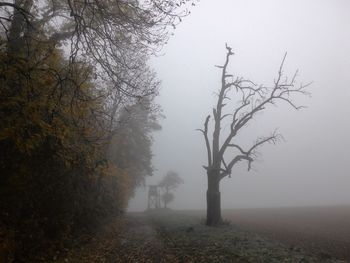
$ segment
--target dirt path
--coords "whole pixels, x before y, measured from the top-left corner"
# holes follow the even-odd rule
[[[164,246],[163,242],[158,238],[156,231],[144,215],[140,214],[128,214],[126,220],[123,231],[119,234],[118,238],[120,242],[117,246],[113,248],[106,262],[169,262],[171,256]]]
[[[81,245],[70,251],[65,256],[54,262],[78,262],[87,263],[96,262],[101,263],[138,262],[142,263],[147,262],[174,262],[171,252],[166,250],[162,241],[158,236],[156,231],[152,226],[147,217],[142,213],[135,213],[129,214],[122,218],[117,218],[103,227],[96,237],[94,237],[85,242]]]

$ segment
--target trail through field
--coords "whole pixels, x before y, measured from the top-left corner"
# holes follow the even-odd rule
[[[127,221],[124,230],[119,234],[120,245],[114,248],[108,259],[108,262],[171,262],[173,255],[165,248],[163,241],[159,237],[155,229],[151,225],[147,218],[140,214],[135,214],[131,215],[128,215]]]
[[[160,262],[175,262],[172,261],[173,255],[164,246],[163,242],[158,236],[156,231],[152,226],[147,217],[146,217],[141,213],[136,213],[134,214],[129,214],[122,218],[116,218],[102,229],[97,236],[93,238],[88,242],[82,245],[77,249],[70,251],[67,256],[60,261],[65,262],[80,262],[84,263],[97,262],[111,263],[128,262]]]

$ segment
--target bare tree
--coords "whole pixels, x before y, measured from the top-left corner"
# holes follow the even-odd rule
[[[207,173],[208,184],[207,195],[207,225],[216,225],[222,223],[221,214],[220,181],[227,176],[231,175],[232,169],[238,162],[244,160],[248,162],[248,171],[251,167],[251,164],[256,157],[256,150],[261,146],[267,143],[276,143],[282,136],[275,131],[269,136],[257,138],[251,147],[247,149],[245,149],[237,143],[237,135],[243,128],[247,126],[256,115],[264,110],[270,105],[274,105],[278,102],[284,102],[296,110],[303,108],[303,106],[296,105],[292,100],[292,96],[297,94],[306,95],[310,94],[305,90],[311,83],[305,85],[301,84],[297,85],[296,80],[298,71],[290,78],[283,76],[283,66],[285,61],[286,55],[284,56],[278,72],[277,77],[271,87],[256,84],[250,80],[228,74],[227,69],[231,56],[234,55],[232,48],[226,45],[226,59],[223,66],[215,66],[221,69],[221,87],[218,94],[217,106],[213,108],[214,129],[212,137],[212,145],[210,142],[208,133],[209,129],[209,123],[211,115],[207,116],[204,123],[204,129],[198,129],[203,133],[206,145],[208,162],[207,166],[203,166]],[[236,99],[232,109],[227,113],[222,112],[225,105],[233,105],[229,103],[229,92],[235,93],[231,97]],[[229,118],[229,131],[227,135],[221,133],[222,124]],[[224,159],[228,152],[230,152],[229,159]],[[233,158],[231,156],[236,153]]]

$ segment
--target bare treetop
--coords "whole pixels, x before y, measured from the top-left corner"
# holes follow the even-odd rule
[[[286,52],[279,67],[277,76],[272,87],[262,85],[258,85],[251,80],[240,77],[235,77],[231,74],[227,74],[227,69],[231,56],[234,55],[231,48],[226,44],[227,53],[225,62],[223,66],[216,66],[222,69],[222,74],[221,76],[222,84],[218,98],[217,108],[213,108],[213,113],[215,128],[213,142],[213,151],[211,150],[208,135],[208,126],[211,115],[208,115],[204,124],[204,129],[198,129],[203,133],[206,142],[208,157],[208,166],[204,167],[207,169],[221,160],[222,162],[221,177],[231,174],[231,169],[238,161],[247,160],[249,170],[257,149],[265,143],[274,143],[282,137],[275,130],[271,135],[259,138],[255,142],[250,148],[245,150],[237,144],[232,142],[237,134],[242,129],[260,112],[270,105],[277,105],[278,102],[283,102],[288,104],[293,108],[297,110],[304,108],[305,106],[296,104],[291,97],[296,94],[309,95],[310,93],[305,89],[312,83],[304,84],[296,84],[298,70],[296,70],[294,75],[290,79],[283,74],[283,68],[287,54]],[[223,144],[219,146],[220,124],[224,118],[231,118],[230,125],[230,131],[227,137],[223,139]],[[234,108],[227,111],[230,113],[223,113],[223,109],[226,105],[226,101],[230,99],[229,92],[235,93],[230,97],[239,97],[239,104]],[[238,150],[240,154],[233,158],[230,162],[226,163],[223,157],[227,148],[234,148]]]
[[[272,105],[276,105],[282,102],[297,110],[301,109],[305,106],[299,105],[293,101],[293,96],[300,94],[303,95],[310,95],[306,89],[311,83],[305,85],[297,83],[298,70],[290,79],[283,74],[283,68],[287,54],[284,55],[277,74],[272,86],[259,85],[249,79],[232,75],[227,73],[227,69],[231,57],[234,53],[231,48],[226,43],[226,58],[223,65],[215,66],[221,69],[221,85],[216,106],[212,110],[212,115],[207,116],[204,123],[204,128],[198,130],[203,133],[206,145],[208,165],[203,167],[207,170],[208,178],[208,192],[207,196],[208,204],[208,224],[216,224],[220,220],[220,199],[219,184],[220,180],[227,176],[231,175],[233,167],[240,161],[244,160],[248,162],[248,171],[251,167],[251,164],[257,156],[257,149],[261,146],[267,143],[276,143],[282,136],[274,130],[270,135],[257,138],[250,148],[244,149],[237,141],[236,137],[243,128],[247,126],[256,115]],[[229,132],[225,137],[221,132],[221,126],[224,119],[229,119]],[[214,126],[214,130],[211,144],[208,133],[211,116],[213,117]],[[228,149],[233,149],[238,153],[232,158],[225,160],[225,154]],[[214,214],[216,219],[212,218],[213,213],[210,211],[212,203],[209,198],[215,198],[216,206]],[[233,108],[231,108],[224,112],[224,107],[228,105]],[[235,103],[229,103],[230,98],[235,98]]]

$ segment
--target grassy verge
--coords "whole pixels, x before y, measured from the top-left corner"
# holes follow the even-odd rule
[[[308,255],[299,248],[293,247],[287,247],[280,243],[241,229],[232,225],[225,225],[218,227],[208,227],[203,224],[203,219],[180,212],[164,211],[162,212],[153,212],[148,214],[155,229],[169,251],[176,256],[178,262],[266,262],[270,263],[291,262],[341,262],[328,258],[320,258],[312,255]]]

